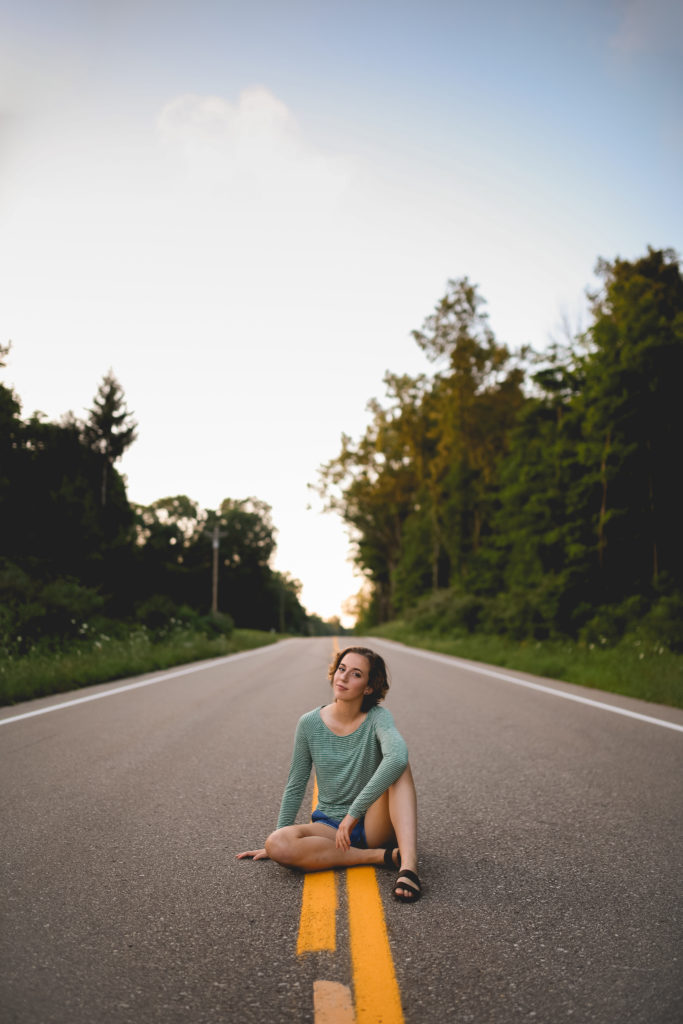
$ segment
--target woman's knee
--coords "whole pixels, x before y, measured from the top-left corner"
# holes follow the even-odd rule
[[[293,837],[289,827],[285,827],[276,830],[267,837],[265,844],[266,852],[269,858],[283,865],[291,865],[293,856]]]

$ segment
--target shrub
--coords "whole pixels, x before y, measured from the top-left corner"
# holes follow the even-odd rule
[[[234,622],[231,616],[226,613],[219,612],[213,613],[203,616],[200,621],[201,626],[207,636],[223,636],[228,637],[232,635],[234,628]]]
[[[650,609],[638,625],[636,630],[646,641],[654,646],[660,645],[674,652],[683,653],[683,594],[672,594],[660,598]]]
[[[95,589],[87,587],[70,578],[61,578],[44,583],[31,580],[26,573],[14,564],[4,561],[0,567],[0,640],[7,651],[26,651],[36,644],[46,647],[59,646],[65,641],[73,640],[82,635],[84,624],[102,608],[104,600]]]
[[[405,620],[413,628],[419,631],[432,632],[442,636],[465,632],[470,634],[476,630],[486,603],[482,598],[453,589],[445,589],[436,591],[420,599],[412,611],[406,613]]]
[[[614,646],[626,637],[641,640],[653,646],[660,645],[672,651],[683,651],[683,597],[677,593],[661,597],[651,605],[645,597],[638,595],[632,596],[617,604],[600,607],[581,630],[579,638],[583,643],[603,646]]]
[[[138,622],[144,625],[149,629],[156,632],[167,627],[176,616],[177,609],[175,604],[168,596],[156,594],[150,597],[136,606],[135,611],[135,617]]]
[[[523,641],[529,639],[546,640],[552,633],[552,627],[554,604],[553,595],[543,588],[530,591],[515,590],[498,594],[487,602],[485,615],[481,623],[482,631],[489,634],[505,636],[517,641]]]

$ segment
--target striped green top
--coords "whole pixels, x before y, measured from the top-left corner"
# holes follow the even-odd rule
[[[385,707],[373,706],[359,727],[349,735],[341,736],[334,733],[325,725],[317,708],[302,716],[297,725],[291,765],[278,819],[277,828],[293,824],[302,802],[311,771],[311,765],[315,767],[318,790],[318,809],[335,820],[341,820],[347,813],[357,819],[363,817],[368,807],[397,780],[408,764],[407,746],[394,724],[393,716]]]

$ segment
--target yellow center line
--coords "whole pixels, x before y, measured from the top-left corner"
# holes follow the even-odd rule
[[[297,955],[314,952],[329,951],[334,952],[336,948],[336,919],[337,899],[336,876],[333,870],[306,874],[304,878],[297,948]],[[318,796],[317,780],[314,780],[314,787],[312,803],[312,811],[317,806]]]
[[[336,877],[334,871],[325,871],[306,874],[304,881],[297,948],[297,954],[327,951],[333,952],[336,948],[336,912],[337,904]]]
[[[356,1019],[358,1024],[404,1024],[400,995],[388,938],[381,899],[376,879],[375,868],[369,867],[355,867],[346,873],[347,885],[351,956],[354,986]]]

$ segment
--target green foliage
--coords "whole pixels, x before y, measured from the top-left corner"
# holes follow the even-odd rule
[[[474,595],[457,590],[438,590],[419,599],[412,610],[406,613],[405,618],[417,632],[428,631],[441,636],[471,633],[477,629],[484,609],[484,601]]]
[[[683,575],[683,547],[680,530],[678,474],[672,470],[672,460],[683,433],[683,405],[678,394],[683,373],[683,281],[674,252],[649,250],[647,256],[632,263],[618,259],[611,263],[600,261],[597,269],[605,284],[601,293],[593,297],[594,322],[590,334],[594,348],[586,363],[584,448],[580,451],[585,471],[593,474],[601,502],[594,515],[602,597],[610,601],[657,586],[662,572],[670,574],[680,586]]]
[[[104,603],[102,597],[93,589],[84,586],[72,578],[60,578],[45,583],[34,580],[20,567],[5,559],[0,559],[0,644],[7,653],[22,653],[39,644],[43,646],[58,646],[66,640],[76,639],[82,635],[84,622],[100,611]]]
[[[679,593],[661,597],[650,605],[644,596],[634,595],[619,604],[600,607],[581,630],[580,639],[588,645],[613,646],[626,637],[631,641],[641,643],[647,647],[666,649],[683,654],[683,597]]]
[[[126,406],[123,390],[111,371],[103,379],[85,424],[69,413],[58,423],[48,422],[40,413],[22,421],[19,401],[11,390],[0,384],[0,509],[4,528],[0,537],[0,651],[10,658],[37,658],[40,652],[74,651],[73,657],[84,656],[99,635],[98,644],[144,637],[153,645],[190,632],[198,644],[230,640],[236,627],[308,633],[308,616],[299,599],[301,584],[286,574],[274,572],[269,563],[276,545],[270,507],[258,498],[225,499],[218,510],[205,510],[184,494],[161,499],[146,507],[130,505],[115,463],[137,436],[137,427]],[[218,536],[218,611],[212,612],[213,547],[214,527]],[[0,346],[0,366],[5,364],[11,346]],[[134,666],[136,657],[125,655],[116,664]]]
[[[683,596],[680,592],[661,597],[652,606],[634,629],[633,625],[629,623],[629,633],[642,637],[646,644],[653,647],[665,648],[676,652],[683,653]]]
[[[344,436],[340,455],[320,468],[319,491],[350,526],[356,562],[370,583],[360,613],[365,628],[400,615],[415,626],[441,636],[483,631],[520,640],[568,636],[611,644],[635,631],[675,651],[681,639],[675,619],[683,591],[683,536],[680,529],[677,456],[683,429],[683,404],[677,394],[683,374],[683,280],[675,253],[651,250],[637,261],[598,262],[602,290],[591,297],[593,321],[587,333],[538,355],[527,350],[514,355],[494,338],[477,289],[466,279],[448,282],[447,291],[414,339],[440,370],[431,378],[386,374],[388,405],[370,401],[371,421],[358,443]]]

